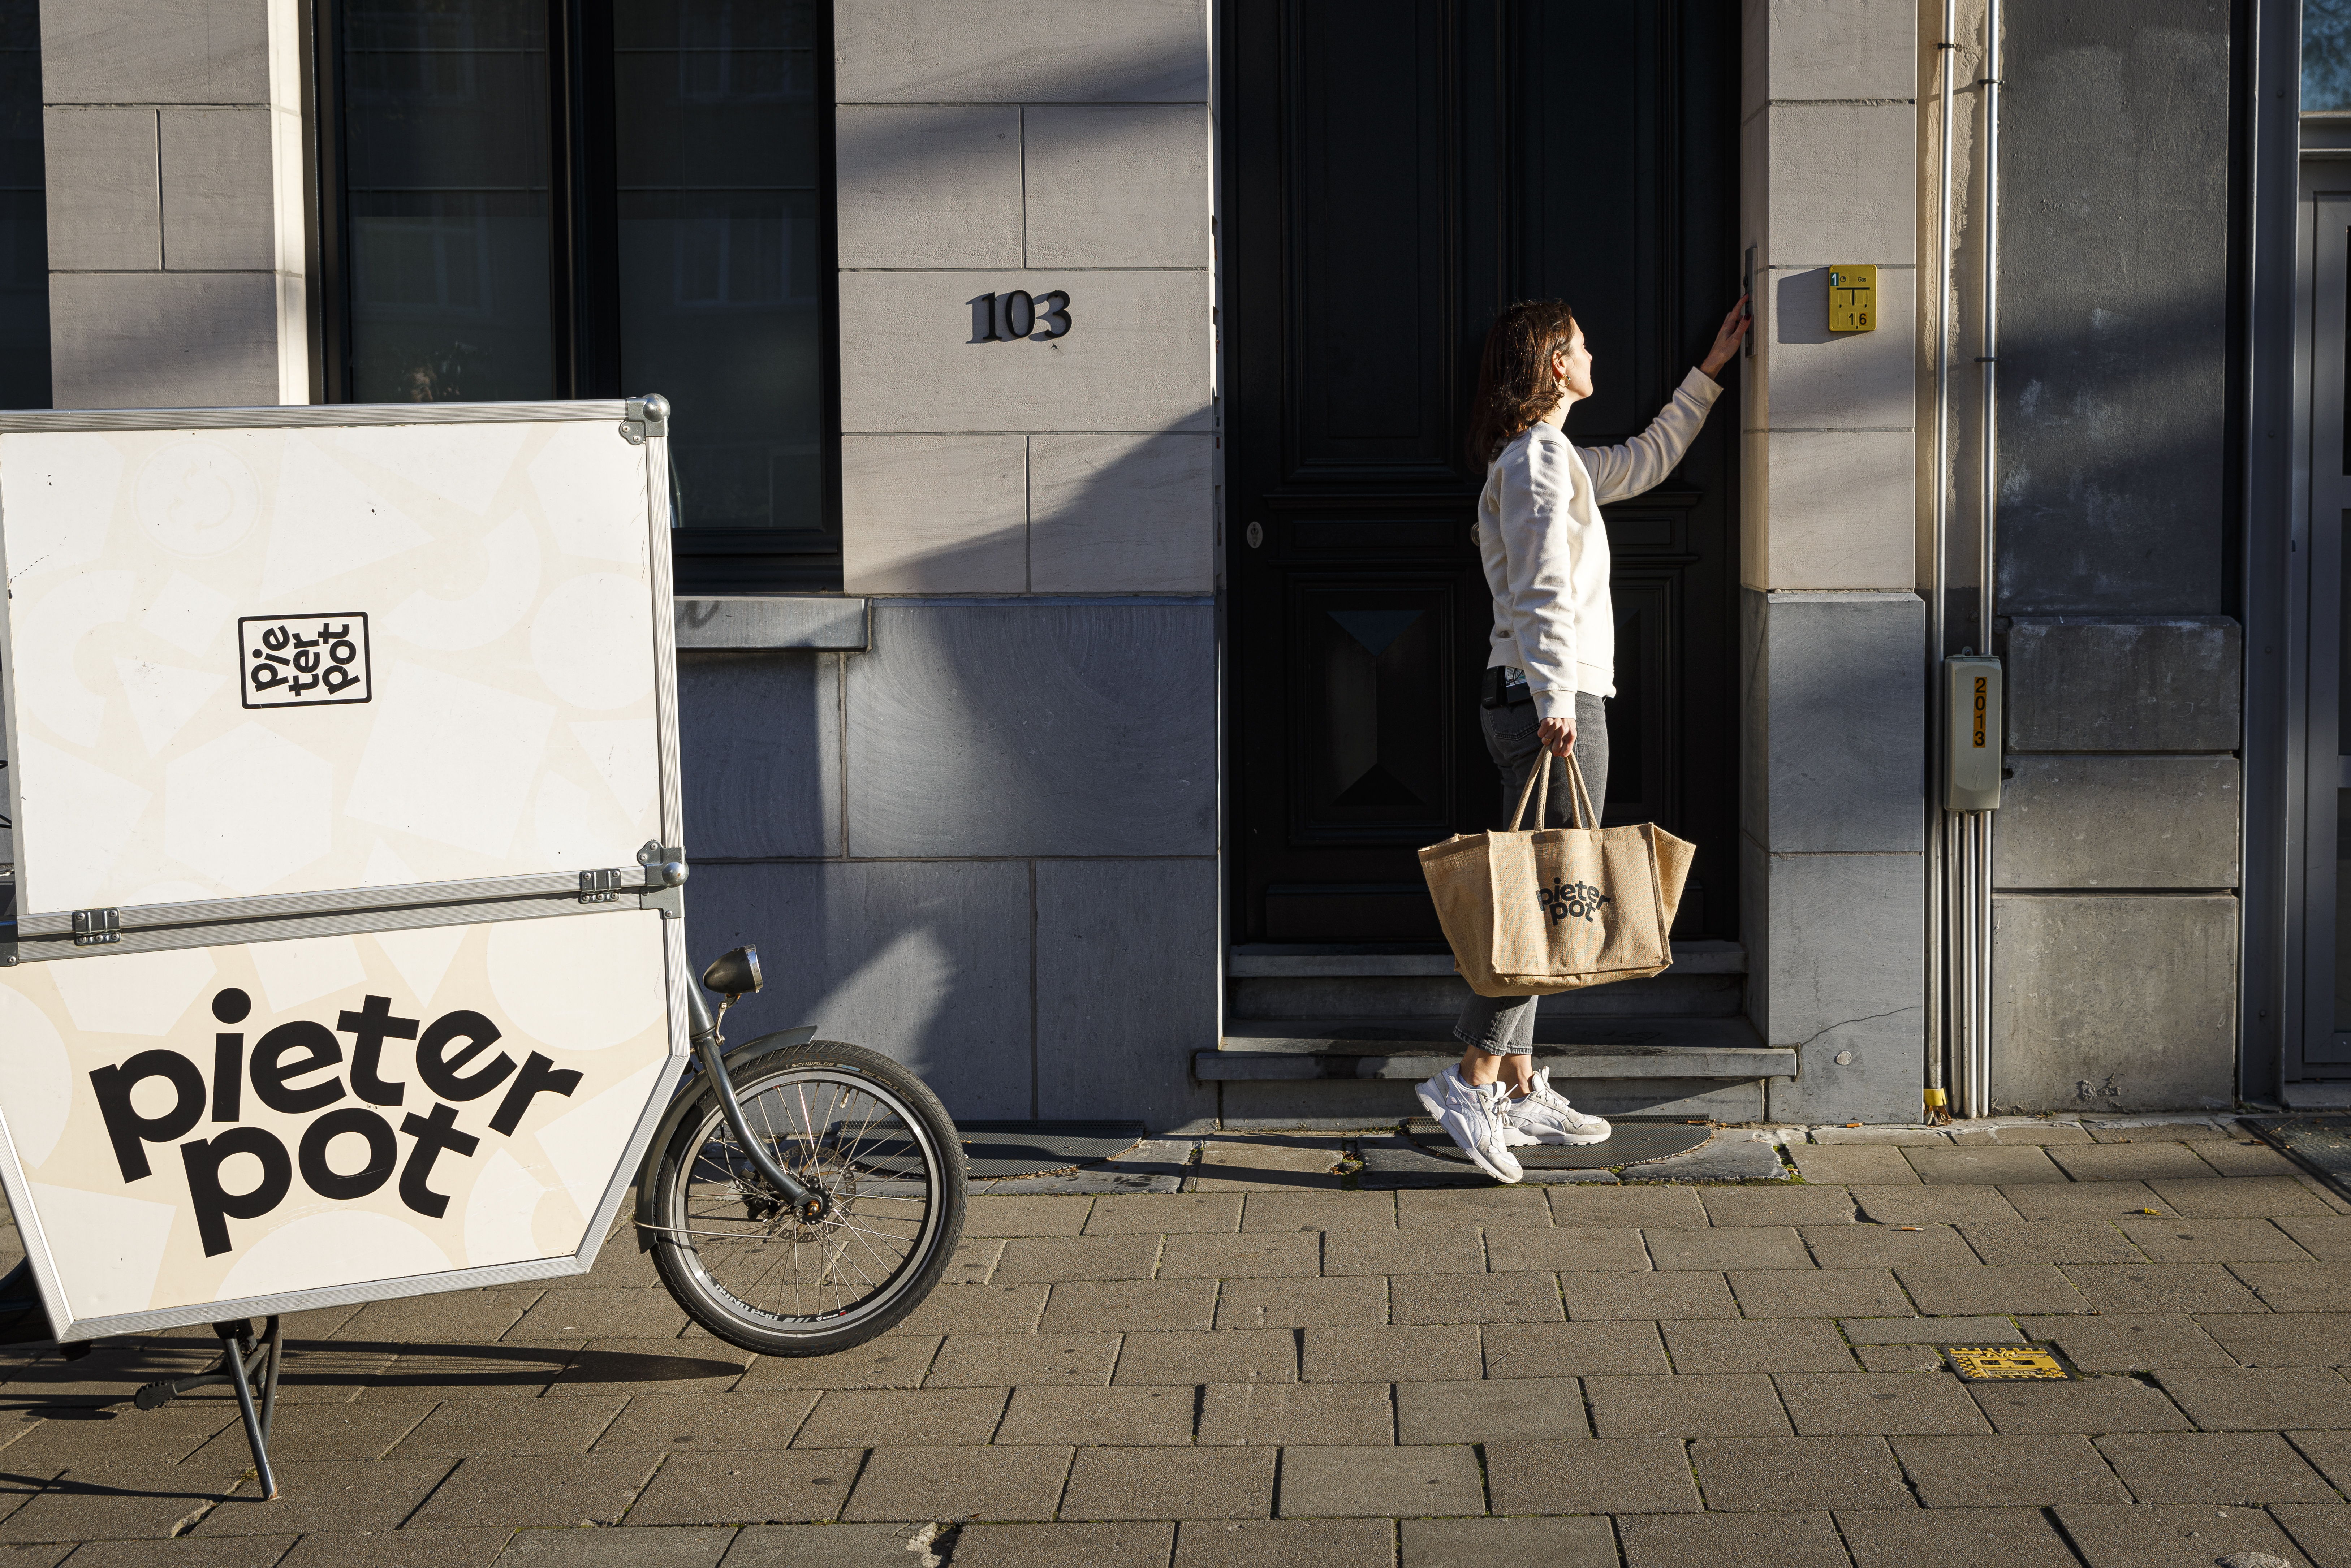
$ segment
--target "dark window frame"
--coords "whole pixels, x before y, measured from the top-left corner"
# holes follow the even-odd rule
[[[621,384],[619,248],[612,26],[610,0],[546,0],[549,26],[550,150],[555,165],[549,246],[556,395],[562,398],[614,398],[676,389]],[[839,281],[831,6],[813,5],[819,231],[818,345],[824,491],[822,542],[785,545],[768,528],[689,527],[673,531],[674,585],[679,595],[836,591],[841,590]],[[343,0],[314,0],[311,62],[315,165],[319,199],[311,309],[319,402],[350,402],[348,162],[343,133]]]

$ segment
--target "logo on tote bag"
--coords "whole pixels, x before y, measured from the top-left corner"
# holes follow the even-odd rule
[[[1612,901],[1611,895],[1590,884],[1579,881],[1572,884],[1559,878],[1551,888],[1538,885],[1536,892],[1539,903],[1554,925],[1572,915],[1588,921],[1594,921],[1602,905]]]

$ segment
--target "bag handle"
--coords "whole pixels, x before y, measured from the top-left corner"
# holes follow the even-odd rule
[[[1548,799],[1548,777],[1553,755],[1547,747],[1541,754],[1539,766],[1530,776],[1506,831],[1518,832],[1531,799],[1536,805],[1533,831],[1541,831]],[[1588,830],[1599,827],[1599,813],[1593,807],[1581,768],[1572,750],[1565,759],[1570,790],[1571,827]]]

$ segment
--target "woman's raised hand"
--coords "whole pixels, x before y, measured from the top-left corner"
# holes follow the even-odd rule
[[[1751,325],[1751,317],[1748,311],[1749,297],[1743,294],[1723,319],[1712,347],[1699,367],[1710,378],[1718,377],[1721,370],[1737,353]]]

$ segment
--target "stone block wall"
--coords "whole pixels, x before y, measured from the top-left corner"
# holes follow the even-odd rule
[[[1910,6],[1884,0],[1749,0],[1745,7],[1742,225],[1753,265],[1757,350],[1743,364],[1743,628],[1742,932],[1749,949],[1749,1013],[1768,1043],[1798,1051],[1798,1076],[1771,1082],[1767,1113],[1772,1119],[1916,1121],[1924,1078],[1924,604],[1915,591],[1914,371],[1916,350],[1915,22]],[[1879,328],[1861,334],[1827,331],[1828,269],[1862,262],[1877,267]]]

